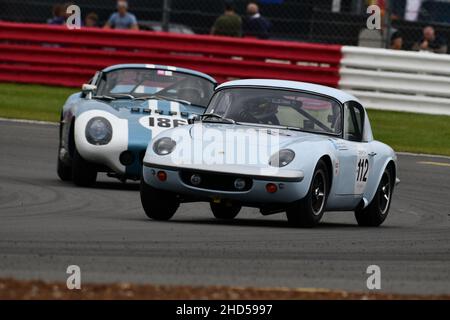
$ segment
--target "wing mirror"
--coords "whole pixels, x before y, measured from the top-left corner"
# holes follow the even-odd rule
[[[198,115],[191,115],[188,119],[188,124],[194,124],[196,122],[201,120],[201,117]]]
[[[93,91],[94,93],[97,89],[97,87],[96,85],[88,84],[83,84],[82,87],[82,92],[86,97],[88,99],[92,99]]]

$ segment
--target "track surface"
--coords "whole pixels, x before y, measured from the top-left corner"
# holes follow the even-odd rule
[[[93,189],[83,189],[58,181],[55,171],[57,136],[57,126],[51,126],[0,122],[0,277],[66,281],[66,266],[74,264],[81,266],[83,282],[108,282],[119,281],[160,284],[195,285],[220,285],[274,287],[308,287],[366,291],[366,267],[372,264],[380,265],[382,275],[382,292],[428,294],[450,293],[450,164],[450,160],[443,158],[400,156],[400,176],[402,183],[396,190],[390,215],[382,228],[370,229],[357,227],[352,213],[327,213],[320,227],[313,229],[290,229],[283,214],[269,217],[260,216],[256,209],[244,209],[236,221],[224,223],[214,220],[206,204],[183,205],[171,222],[165,223],[150,221],[144,217],[139,200],[138,185],[134,183],[125,185],[103,176]]]

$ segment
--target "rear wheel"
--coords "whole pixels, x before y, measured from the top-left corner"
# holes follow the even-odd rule
[[[328,174],[326,165],[321,159],[317,165],[314,172],[309,191],[305,198],[297,202],[290,208],[286,212],[287,218],[290,224],[294,226],[307,227],[315,227],[320,221],[324,212],[329,190],[328,181]]]
[[[217,203],[211,202],[210,205],[212,211],[215,218],[223,220],[231,220],[235,218],[239,213],[242,207],[240,205],[230,202],[221,203]]]
[[[75,145],[73,158],[72,163],[72,179],[74,183],[78,186],[85,187],[89,187],[93,185],[96,181],[97,176],[97,172],[94,165],[82,158]]]
[[[384,172],[379,185],[376,193],[372,201],[366,208],[357,210],[355,212],[355,217],[357,221],[360,226],[374,227],[378,227],[383,223],[387,216],[390,208],[391,201],[393,188],[393,177],[388,167]]]
[[[162,221],[166,221],[171,219],[179,207],[180,203],[176,195],[170,192],[165,191],[154,188],[145,183],[144,179],[141,179],[140,189],[140,193],[141,201],[143,208],[147,217],[154,220]]]

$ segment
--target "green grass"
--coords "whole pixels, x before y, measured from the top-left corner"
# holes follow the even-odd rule
[[[370,120],[375,139],[388,144],[396,151],[404,151],[418,153],[438,154],[450,156],[450,116],[429,115],[399,112],[395,112],[374,110],[368,110]]]
[[[78,91],[76,88],[50,87],[37,85],[5,84],[0,84],[0,117],[8,118],[29,119],[47,121],[59,121],[59,115],[62,107],[69,95]]]
[[[390,145],[397,151],[438,154],[450,156],[450,116],[441,116],[373,110],[368,110],[375,138]],[[68,96],[79,89],[73,88],[50,87],[34,85],[6,84],[0,84],[0,117],[38,120],[58,122],[61,108]]]

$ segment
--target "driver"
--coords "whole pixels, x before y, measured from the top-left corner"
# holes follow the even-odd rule
[[[278,112],[278,105],[273,103],[272,103],[271,99],[259,99],[257,100],[247,101],[244,106],[239,113],[238,118],[238,122],[243,122],[275,125],[281,125],[276,115]]]

